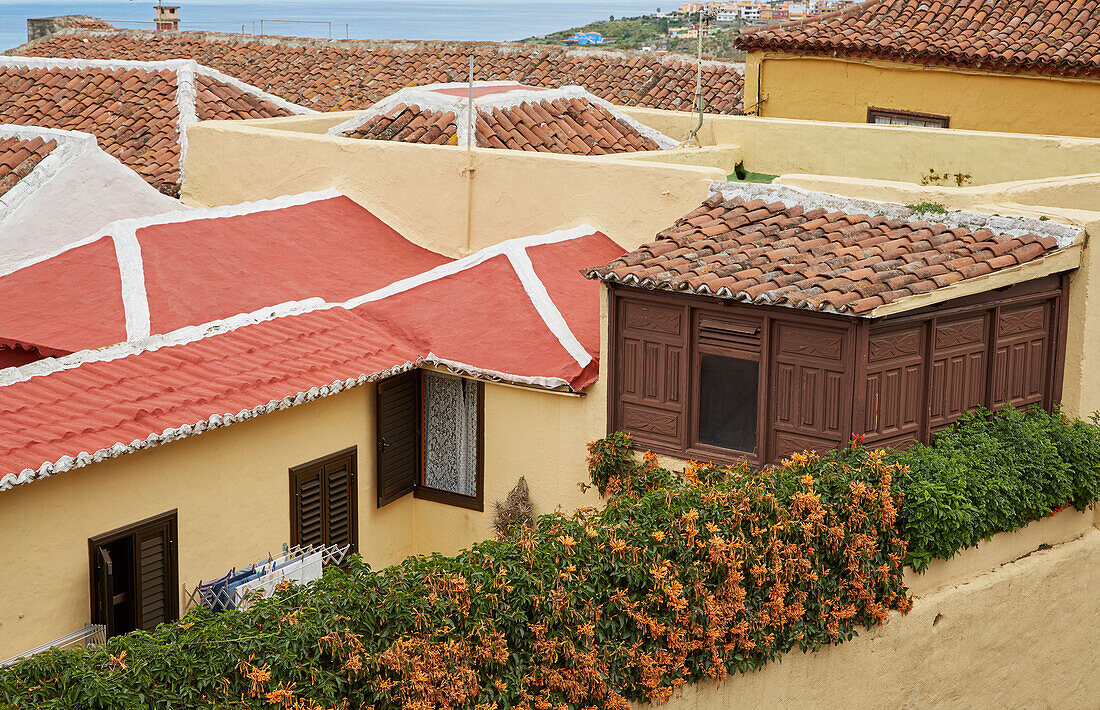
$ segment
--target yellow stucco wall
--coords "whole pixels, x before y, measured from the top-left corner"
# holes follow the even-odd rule
[[[585,223],[595,226],[628,249],[640,245],[702,202],[713,179],[724,179],[727,173],[716,167],[658,164],[626,160],[592,160],[584,157],[490,149],[466,150],[454,147],[352,139],[306,132],[307,120],[267,124],[260,122],[205,122],[190,126],[183,201],[194,206],[215,206],[333,187],[370,209],[405,236],[430,249],[456,257],[510,238],[549,232]],[[470,242],[467,248],[467,166],[473,165]],[[278,130],[278,125],[296,125],[295,130]]]
[[[970,176],[964,184],[979,185],[1095,173],[1100,169],[1100,139],[942,129],[878,126],[865,123],[841,123],[781,118],[763,118],[706,114],[699,135],[705,147],[717,145],[735,151],[750,171],[780,175],[793,173],[914,182],[929,181],[931,170],[944,186],[956,186],[956,176]],[[682,136],[699,122],[697,115],[637,107],[623,107],[624,111],[635,119],[671,136]]]
[[[472,511],[407,496],[379,510],[376,506],[375,463],[375,386],[368,384],[330,397],[0,492],[0,539],[11,541],[0,555],[6,586],[0,598],[0,660],[80,628],[90,616],[88,538],[177,508],[179,580],[190,587],[278,550],[290,537],[288,468],[354,445],[358,450],[358,502],[360,554],[376,569],[399,561],[408,555],[433,552],[451,553],[491,535],[492,501],[504,499],[521,475],[526,477],[537,514],[598,503],[595,493],[582,494],[577,483],[586,480],[585,443],[604,428],[604,400],[598,384],[589,397],[569,397],[536,390],[487,384],[485,390],[485,513]]]
[[[954,584],[916,600],[909,615],[892,614],[882,628],[861,631],[855,640],[807,654],[792,652],[759,671],[727,679],[723,684],[708,683],[684,688],[663,708],[670,710],[710,710],[714,708],[879,710],[883,708],[1095,708],[1100,702],[1100,676],[1095,667],[1100,650],[1096,629],[1100,627],[1100,605],[1096,605],[1095,590],[1100,584],[1100,530],[1092,530],[1076,540],[1044,550],[979,575],[957,580]]]
[[[756,104],[758,116],[866,123],[868,107],[913,111],[949,116],[951,129],[1100,137],[1100,80],[1082,79],[928,66],[867,59],[792,55],[772,52],[753,52],[746,58],[745,105],[748,114]]]

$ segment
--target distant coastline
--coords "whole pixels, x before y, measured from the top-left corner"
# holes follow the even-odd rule
[[[314,37],[345,38],[482,41],[518,41],[525,37],[548,34],[614,16],[635,16],[653,13],[660,3],[611,0],[320,0],[314,1],[288,0],[176,0],[173,4],[180,4],[181,30],[258,33],[260,19],[264,19],[264,33]],[[26,43],[26,18],[85,13],[112,22],[121,28],[152,29],[152,0],[39,1],[35,2],[0,0],[0,48],[7,50]]]

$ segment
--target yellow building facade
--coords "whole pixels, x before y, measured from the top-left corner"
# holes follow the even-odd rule
[[[892,114],[915,121],[927,120],[930,127],[942,119],[952,129],[1096,137],[1100,136],[1100,79],[1000,72],[839,56],[800,55],[768,51],[753,51],[746,56],[744,114],[765,117],[860,123],[885,122]]]

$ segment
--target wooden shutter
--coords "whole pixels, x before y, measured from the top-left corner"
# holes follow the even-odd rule
[[[134,536],[136,619],[136,628],[150,631],[160,624],[178,619],[177,570],[175,547],[175,517],[138,530]]]
[[[351,545],[351,552],[355,552],[357,539],[357,494],[355,453],[325,464],[324,469],[326,527],[325,544]]]
[[[613,388],[611,406],[610,429],[630,433],[639,445],[666,451],[679,452],[687,446],[687,419],[685,409],[687,396],[689,317],[685,306],[658,303],[640,296],[619,294],[613,290],[614,328]]]
[[[112,602],[114,595],[114,572],[113,561],[107,549],[100,547],[93,551],[94,576],[93,577],[94,593],[93,603],[94,607],[93,622],[103,624],[106,628],[106,634],[108,638],[115,635],[113,606]]]
[[[295,469],[292,473],[293,501],[292,526],[292,545],[321,545],[325,543],[325,502],[323,472],[323,466],[310,466],[312,467]]]
[[[357,449],[353,447],[291,469],[291,542],[295,545],[351,545],[354,552],[357,540],[357,488],[356,475]]]
[[[1004,307],[997,310],[996,341],[994,356],[993,389],[991,393],[994,407],[1000,407],[1008,404],[1020,408],[1035,404],[1046,405],[1052,347],[1053,322],[1056,315],[1056,300],[1011,307]]]
[[[377,506],[382,507],[413,491],[418,481],[420,465],[419,417],[420,383],[419,372],[414,370],[379,382],[377,388]]]

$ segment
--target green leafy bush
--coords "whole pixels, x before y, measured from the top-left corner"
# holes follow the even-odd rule
[[[796,454],[780,465],[759,470],[691,465],[682,476],[658,467],[650,454],[636,464],[630,440],[618,435],[592,446],[590,464],[596,484],[612,496],[604,509],[540,516],[534,528],[519,527],[506,539],[483,542],[453,557],[421,556],[376,573],[354,558],[346,571],[331,569],[309,587],[286,588],[249,611],[215,615],[202,609],[153,632],[117,637],[91,652],[47,652],[0,672],[0,699],[17,707],[82,709],[231,707],[311,709],[332,708],[628,708],[628,700],[664,701],[683,684],[755,669],[796,647],[808,651],[851,638],[859,625],[879,625],[891,610],[909,610],[901,569],[906,550],[895,529],[898,500],[892,488],[896,468],[879,452],[844,450],[823,456]]]
[[[949,429],[936,435],[932,446],[916,444],[904,452],[892,452],[888,459],[905,467],[896,480],[904,494],[898,526],[910,549],[909,563],[918,571],[923,571],[934,557],[945,559],[1000,532],[1015,530],[1069,504],[1083,510],[1100,498],[1100,427],[1092,423],[1035,408],[1024,411],[1009,408],[994,413],[984,410],[968,413]]]

